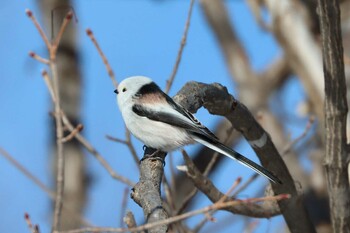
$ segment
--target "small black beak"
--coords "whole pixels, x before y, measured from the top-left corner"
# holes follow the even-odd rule
[[[118,89],[114,90],[114,93],[118,94],[118,90],[116,90]]]

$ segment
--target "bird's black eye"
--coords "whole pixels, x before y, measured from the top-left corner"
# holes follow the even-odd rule
[[[117,88],[115,91],[114,89],[114,93],[118,94],[119,93]]]
[[[124,87],[122,90],[122,92],[126,92],[124,91],[128,90]]]

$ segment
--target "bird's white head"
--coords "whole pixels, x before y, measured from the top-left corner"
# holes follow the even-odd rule
[[[128,103],[129,101],[131,104],[132,98],[138,91],[139,91],[141,87],[152,82],[153,81],[149,78],[144,76],[133,76],[125,79],[120,83],[115,91],[116,94],[117,92],[117,100],[119,107]]]

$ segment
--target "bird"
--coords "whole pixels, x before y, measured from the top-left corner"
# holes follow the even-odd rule
[[[114,92],[117,94],[117,103],[126,126],[130,132],[146,146],[164,152],[170,152],[190,144],[199,143],[242,164],[275,183],[282,183],[279,178],[268,170],[252,161],[220,142],[216,136],[187,110],[162,91],[158,85],[148,77],[142,76],[133,76],[125,79],[120,83]]]

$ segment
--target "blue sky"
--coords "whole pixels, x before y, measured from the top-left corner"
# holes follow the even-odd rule
[[[92,29],[116,74],[118,81],[130,75],[143,75],[150,76],[163,88],[172,70],[182,35],[190,1],[144,1],[78,0],[73,4],[79,20],[78,25],[78,42],[82,63],[83,86],[82,97],[82,122],[84,126],[84,134],[115,170],[136,182],[139,174],[125,146],[108,141],[105,137],[106,133],[122,139],[124,134],[124,126],[115,102],[115,94],[100,57],[85,33],[86,28]],[[28,57],[28,52],[32,50],[45,57],[45,47],[35,28],[23,12],[29,7],[40,20],[40,11],[33,0],[4,0],[0,12],[0,58],[0,83],[0,145],[29,170],[47,185],[52,186],[49,155],[50,133],[48,112],[52,109],[47,89],[41,77],[41,70],[45,67]],[[44,233],[50,230],[50,201],[47,195],[4,159],[0,156],[0,196],[0,232],[28,232],[23,217],[24,212],[28,212],[34,222],[39,224]],[[231,93],[235,93],[234,84],[231,80],[223,56],[197,2],[194,9],[189,33],[181,64],[174,84],[170,92],[172,96],[189,80],[205,82],[218,82],[226,85]],[[125,185],[114,181],[93,157],[86,152],[89,170],[94,180],[89,193],[85,217],[97,226],[113,226],[118,227],[120,215],[119,210]],[[272,37],[256,25],[244,1],[230,1],[227,5],[232,21],[255,69],[261,70],[281,53]],[[224,193],[238,176],[248,178],[252,172],[231,161],[227,161],[223,167],[213,177],[214,182]],[[279,217],[272,220],[258,220],[261,224],[257,232],[275,232],[281,223]],[[196,116],[211,129],[219,119],[202,110]],[[243,219],[224,212],[219,212],[218,219],[231,219],[236,222],[235,229],[239,231],[244,225]],[[260,189],[265,180],[260,178],[244,193],[248,197],[253,197]],[[302,95],[285,95],[286,103],[293,108],[300,102]],[[242,143],[236,149],[256,161],[256,157],[246,143]],[[133,210],[141,224],[142,210],[130,200],[127,208]],[[201,207],[211,203],[201,194],[196,206]],[[142,144],[133,138],[138,154],[142,154]],[[178,152],[173,154],[177,165],[182,164],[182,158]],[[291,87],[292,91],[300,91],[298,84],[292,82]],[[193,226],[201,217],[188,221]],[[189,152],[197,150],[198,146],[190,146]],[[292,134],[297,135],[300,130],[292,128]]]

